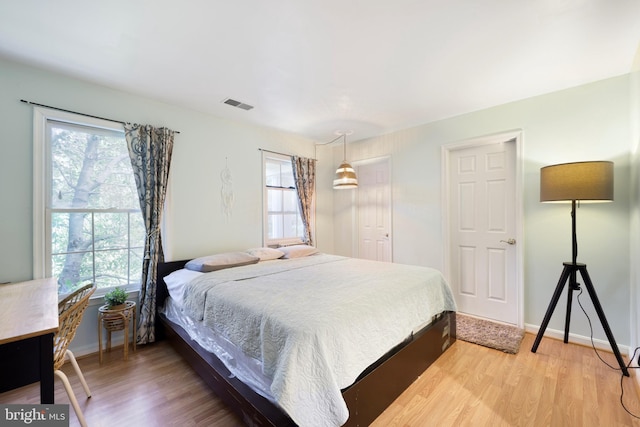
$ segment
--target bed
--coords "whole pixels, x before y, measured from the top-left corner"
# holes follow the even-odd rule
[[[429,268],[360,260],[319,253],[306,256],[265,261],[204,273],[184,268],[194,261],[186,260],[162,263],[158,267],[157,307],[158,311],[157,336],[168,340],[217,394],[250,426],[368,425],[455,341],[455,305],[449,288],[439,272]],[[177,291],[175,275],[182,277]]]

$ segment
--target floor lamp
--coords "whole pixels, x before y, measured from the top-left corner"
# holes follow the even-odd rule
[[[629,375],[590,278],[585,264],[577,263],[576,206],[576,202],[585,201],[613,201],[613,163],[608,161],[593,161],[558,164],[541,168],[540,183],[540,202],[571,202],[572,234],[572,261],[563,263],[564,267],[558,283],[537,335],[531,351],[535,353],[537,349],[564,288],[568,282],[568,294],[564,336],[564,343],[568,342],[571,311],[573,292],[580,289],[577,279],[577,273],[580,273],[618,363],[625,376]]]

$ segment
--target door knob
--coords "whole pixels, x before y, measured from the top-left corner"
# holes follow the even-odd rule
[[[511,238],[507,240],[500,240],[500,242],[502,242],[506,243],[510,245],[514,245],[516,242],[516,240],[512,238]]]

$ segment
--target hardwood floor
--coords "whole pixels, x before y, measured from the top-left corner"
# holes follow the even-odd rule
[[[625,412],[620,403],[620,374],[603,364],[594,353],[593,349],[545,338],[535,354],[530,352],[534,337],[527,333],[518,355],[512,355],[464,342],[459,340],[376,420],[374,427],[402,426],[640,426],[640,421]],[[64,366],[90,427],[113,426],[241,426],[241,420],[228,410],[167,343],[161,342],[139,347],[137,353],[130,353],[128,362],[122,361],[122,351],[117,349],[106,355],[103,364],[99,366],[97,354],[78,360],[94,396],[87,400],[70,366]],[[35,384],[0,395],[0,403],[39,403],[39,386]],[[640,416],[640,397],[633,376],[624,380],[626,407]],[[62,384],[56,379],[56,403],[69,403]],[[611,353],[600,353],[613,367],[617,363]],[[78,424],[75,415],[70,407],[71,426]]]
[[[375,421],[377,427],[398,425],[409,426],[625,426],[640,425],[640,420],[635,419],[624,410],[620,403],[620,374],[603,364],[594,353],[593,349],[544,337],[535,355],[530,351],[535,337],[527,333],[518,354],[512,355],[464,342],[458,341]],[[640,416],[640,400],[634,377],[624,379],[626,407]],[[612,353],[600,352],[603,359],[613,366],[618,366]]]

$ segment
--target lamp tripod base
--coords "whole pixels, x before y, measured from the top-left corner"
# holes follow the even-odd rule
[[[568,292],[567,309],[565,321],[564,343],[568,342],[573,291],[580,289],[576,281],[576,274],[579,272],[590,297],[621,370],[625,376],[629,376],[628,370],[623,360],[606,318],[584,263],[564,262],[564,268],[546,313],[531,350],[535,354],[542,338],[561,295],[565,285],[569,282]]]

